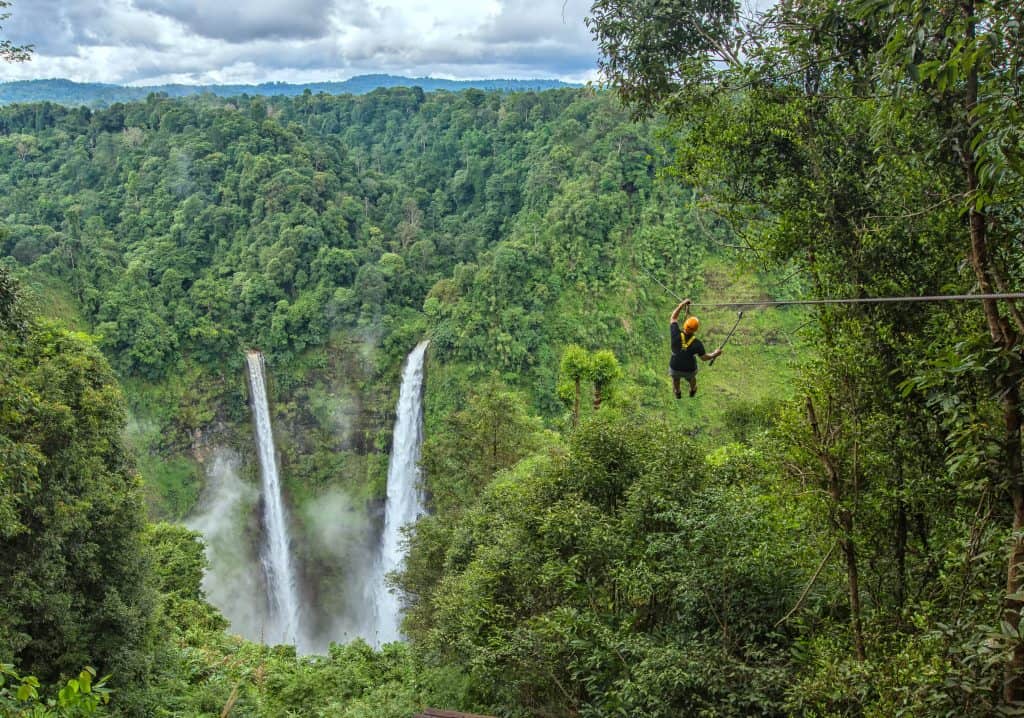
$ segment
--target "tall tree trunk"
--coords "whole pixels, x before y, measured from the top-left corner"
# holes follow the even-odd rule
[[[815,451],[825,471],[828,489],[836,510],[836,523],[840,532],[839,543],[845,558],[848,583],[851,629],[856,657],[860,661],[864,661],[866,657],[859,593],[859,577],[856,550],[854,539],[854,523],[852,511],[842,504],[843,496],[840,472],[834,459],[828,451],[811,398],[807,396],[806,401],[807,416],[815,442]]]
[[[845,536],[840,543],[846,559],[848,582],[848,588],[851,616],[851,626],[853,635],[855,654],[859,661],[865,661],[866,653],[863,636],[863,630],[859,592],[859,578],[855,545],[852,536],[853,526],[852,515],[848,509],[841,509],[840,514],[841,528]]]
[[[1017,333],[1008,321],[999,314],[998,301],[986,298],[982,304],[992,343],[1014,356],[1010,367],[996,377],[996,390],[1001,399],[1004,428],[1004,464],[1001,478],[1006,481],[1014,509],[1013,538],[1007,563],[1007,589],[1002,620],[1016,631],[1020,632],[1022,601],[1009,597],[1018,594],[1024,586],[1023,577],[1024,545],[1019,534],[1024,527],[1024,474],[1021,457],[1021,433],[1020,360],[1014,349],[1017,343]],[[967,178],[968,196],[972,203],[981,188],[973,150],[979,129],[972,117],[978,102],[978,69],[973,67],[968,74],[965,101],[968,129],[961,156]],[[985,215],[972,207],[970,211],[971,261],[980,292],[993,293],[993,272],[988,243],[988,226]],[[1018,639],[1007,663],[1002,688],[1002,700],[1009,705],[1024,702],[1024,643]],[[966,17],[975,18],[975,1],[969,0],[962,5]],[[976,30],[974,20],[969,20],[967,29],[968,41],[975,42]]]
[[[1016,631],[1020,631],[1021,615],[1024,602],[1010,596],[1017,596],[1024,586],[1024,543],[1020,532],[1024,529],[1024,482],[1022,478],[1020,393],[1017,378],[1005,375],[1000,377],[1000,387],[1004,390],[1003,409],[1005,433],[1006,470],[1009,480],[1009,491],[1013,506],[1012,539],[1008,562],[1006,593],[1003,620]],[[1004,685],[1004,701],[1010,705],[1024,701],[1024,644],[1017,639],[1012,655],[1005,668]]]
[[[1006,624],[1019,633],[1023,601],[1009,597],[1018,594],[1024,586],[1023,575],[1024,547],[1020,534],[1024,524],[1024,469],[1022,465],[1021,412],[1019,382],[1021,373],[1018,358],[996,379],[996,388],[1001,400],[1004,423],[1004,443],[1003,478],[1008,488],[1013,508],[1013,538],[1009,552],[1003,618]],[[969,200],[973,202],[981,187],[976,168],[976,158],[973,151],[978,129],[972,116],[978,101],[979,77],[977,68],[973,66],[967,76],[965,100],[965,114],[968,125],[966,141],[962,143],[961,160],[966,176]],[[993,293],[992,268],[988,240],[986,216],[972,206],[969,212],[970,256],[980,292]],[[1011,704],[1024,703],[1024,643],[1018,640],[1004,669],[1004,703]],[[983,309],[993,344],[1007,352],[1013,352],[1017,338],[1015,330],[1000,314],[997,300],[983,300]],[[966,18],[975,18],[975,2],[969,0],[961,7]],[[974,20],[968,20],[967,38],[970,43],[975,40],[976,32]]]
[[[901,496],[898,500],[895,533],[895,554],[897,566],[896,589],[896,599],[898,611],[897,621],[902,623],[903,611],[905,606],[907,593],[906,584],[906,558],[908,539],[908,516],[906,503],[902,497],[902,479],[900,485]]]

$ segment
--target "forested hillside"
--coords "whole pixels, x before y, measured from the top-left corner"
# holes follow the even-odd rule
[[[1024,641],[1021,636],[1024,499],[1020,392],[1024,319],[1012,297],[1022,289],[1020,229],[1024,222],[1020,9],[993,3],[782,3],[749,20],[733,4],[678,1],[641,14],[618,2],[595,2],[590,22],[613,92],[576,89],[506,94],[389,89],[358,96],[150,98],[97,111],[40,104],[0,107],[0,470],[0,663],[0,709],[34,715],[409,717],[426,704],[503,716],[1015,716],[1024,707]],[[225,455],[237,491],[235,544],[249,544],[261,529],[251,488],[257,473],[243,363],[250,348],[263,351],[302,588],[324,649],[305,656],[235,636],[238,590],[216,609],[200,533],[217,514]],[[429,512],[410,530],[407,567],[393,578],[407,605],[403,641],[375,649],[341,631],[335,617],[356,602],[353,561],[379,514],[401,361],[422,338],[430,338],[422,474]],[[696,396],[674,399],[666,373],[671,293],[694,297],[707,349],[719,346],[736,317],[729,300],[747,301],[738,331],[714,366],[701,365]],[[794,309],[771,304],[789,298],[852,301]],[[920,303],[921,296],[970,294],[985,300]]]
[[[380,88],[401,87],[419,87],[428,92],[442,90],[455,92],[471,88],[498,91],[540,91],[571,86],[556,80],[447,80],[427,77],[413,78],[390,75],[359,75],[343,81],[296,84],[279,82],[250,85],[191,85],[171,84],[136,87],[98,83],[82,83],[65,80],[37,80],[6,82],[0,83],[0,104],[42,102],[47,101],[70,106],[82,105],[94,108],[103,108],[118,102],[144,101],[149,94],[161,94],[171,97],[184,97],[206,94],[228,97],[244,95],[263,96],[297,96],[305,92],[335,94],[363,94]]]
[[[315,395],[283,407],[296,424],[334,434],[339,415],[347,430],[324,463],[336,466],[347,450],[362,456],[386,445],[396,366],[418,337],[429,331],[441,364],[463,362],[478,376],[494,371],[529,393],[536,409],[552,418],[565,410],[557,396],[559,349],[572,341],[641,356],[647,370],[639,374],[651,389],[660,383],[661,365],[644,352],[662,342],[664,318],[672,300],[637,271],[644,268],[679,288],[697,289],[703,256],[716,234],[691,219],[684,192],[653,180],[663,152],[643,127],[631,125],[609,96],[577,91],[499,95],[472,91],[457,95],[400,89],[356,97],[305,96],[294,100],[150,100],[94,113],[45,105],[11,107],[2,111],[4,251],[29,272],[49,310],[91,332],[129,386],[136,437],[147,454],[203,453],[212,432],[248,423],[240,381],[243,347],[259,347],[268,357],[282,398],[345,375],[354,382]],[[157,515],[180,516],[190,508],[180,474],[156,481],[167,495],[155,498]],[[317,437],[305,429],[294,438],[298,455],[319,449]],[[307,465],[304,471],[330,474],[324,466]]]

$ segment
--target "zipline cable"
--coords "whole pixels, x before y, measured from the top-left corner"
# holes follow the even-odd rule
[[[938,295],[883,297],[840,298],[809,300],[754,300],[746,301],[689,303],[691,307],[719,308],[731,308],[740,309],[736,322],[727,336],[725,342],[731,337],[743,315],[743,309],[756,309],[789,306],[871,304],[894,303],[909,303],[988,300],[1024,300],[1024,292],[1003,292],[997,293]],[[642,268],[636,268],[681,303],[685,301],[660,281]]]
[[[683,302],[683,299],[652,275],[645,270],[638,268],[641,272],[651,280],[657,284],[669,294],[678,300],[678,301]]]
[[[768,300],[762,301],[756,300],[725,302],[700,303],[692,302],[691,306],[713,308],[759,308],[804,305],[867,304],[892,303],[909,303],[1001,299],[1005,300],[1018,299],[1024,299],[1024,291],[1014,293],[996,293],[916,296],[882,297],[844,298],[809,300]]]
[[[812,305],[902,303],[988,300],[1020,300],[1024,299],[1024,292],[942,295],[843,298],[808,300],[757,300],[722,302],[691,302],[692,307],[719,308],[761,308],[785,306]],[[685,301],[655,277],[643,269],[638,267],[641,272],[680,302]]]

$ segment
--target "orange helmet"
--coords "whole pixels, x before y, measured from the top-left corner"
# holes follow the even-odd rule
[[[689,334],[694,334],[698,330],[699,326],[699,320],[693,316],[689,316],[685,321],[683,327],[684,331]]]

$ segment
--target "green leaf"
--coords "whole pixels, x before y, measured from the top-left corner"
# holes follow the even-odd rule
[[[16,696],[19,701],[27,702],[38,697],[38,693],[36,687],[26,682],[19,686]]]

